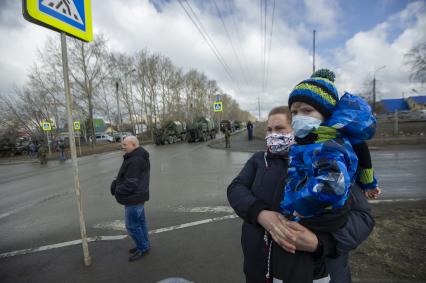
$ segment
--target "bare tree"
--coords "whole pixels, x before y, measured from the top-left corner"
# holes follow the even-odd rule
[[[87,104],[88,120],[87,125],[89,134],[93,137],[95,136],[95,131],[93,121],[93,116],[94,110],[93,99],[97,94],[100,91],[101,85],[107,75],[107,70],[108,64],[107,59],[108,51],[106,45],[106,39],[101,35],[97,35],[92,43],[85,43],[76,39],[71,39],[68,47],[69,51],[70,73],[73,80],[72,88],[76,95],[86,100]],[[92,144],[96,143],[96,139],[92,138]]]
[[[410,79],[414,82],[418,82],[423,87],[426,82],[426,42],[422,42],[413,48],[407,53],[405,55],[406,64],[410,67]]]
[[[134,79],[133,68],[133,61],[132,57],[122,53],[113,53],[110,57],[110,66],[111,70],[110,73],[115,81],[119,83],[119,97],[120,101],[124,104],[124,108],[127,112],[133,131],[135,130],[136,119],[135,100],[133,93],[133,83]]]
[[[93,42],[88,44],[71,38],[68,46],[71,81],[71,89],[73,97],[73,115],[85,123],[81,123],[83,133],[87,142],[87,135],[95,136],[93,118],[96,113],[106,118],[110,124],[114,121],[118,124],[118,110],[116,106],[116,82],[119,82],[118,97],[124,117],[130,123],[133,130],[145,121],[152,135],[158,125],[170,120],[177,120],[191,122],[200,117],[238,119],[249,116],[249,113],[242,111],[236,101],[228,95],[221,95],[225,110],[221,115],[213,113],[213,102],[217,94],[223,94],[215,81],[211,80],[203,73],[194,69],[185,73],[174,65],[170,59],[158,54],[152,54],[145,50],[137,53],[133,56],[122,53],[108,53],[106,40],[102,35],[98,35]],[[41,121],[54,121],[58,128],[66,125],[61,53],[59,46],[59,38],[51,37],[39,52],[40,60],[34,63],[27,83],[23,88],[14,90],[13,96],[0,96],[2,116],[30,131],[41,131]],[[96,143],[94,137],[91,143]],[[3,123],[4,128],[8,125]]]
[[[21,89],[15,88],[13,95],[5,96],[0,97],[2,106],[7,109],[6,113],[10,119],[29,132],[37,132],[41,133],[42,131],[41,124],[46,121],[52,122],[52,114],[51,99],[45,92],[31,91],[27,86]]]

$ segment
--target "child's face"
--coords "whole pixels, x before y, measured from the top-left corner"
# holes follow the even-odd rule
[[[315,109],[315,108],[308,104],[303,102],[295,102],[291,105],[291,109],[290,110],[293,118],[295,115],[308,116],[319,119],[319,120],[324,121],[324,118],[322,114]]]
[[[293,131],[290,122],[285,114],[273,114],[275,115],[271,115],[268,119],[267,128],[267,133],[270,134],[278,134],[276,133],[286,134],[290,133]]]

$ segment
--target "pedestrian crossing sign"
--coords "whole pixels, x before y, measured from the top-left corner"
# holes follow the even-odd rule
[[[69,35],[87,42],[93,41],[93,37],[90,0],[23,0],[23,14],[25,19],[31,22],[60,32],[63,31]]]
[[[78,121],[74,121],[74,129],[78,131],[80,130],[80,122]]]
[[[42,122],[42,127],[44,131],[51,131],[51,123],[47,122]]]
[[[222,101],[216,101],[218,102],[214,102],[214,112],[222,112],[223,110],[223,105]]]

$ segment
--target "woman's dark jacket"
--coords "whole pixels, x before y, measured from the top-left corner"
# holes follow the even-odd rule
[[[149,190],[150,168],[149,153],[140,146],[133,151],[124,155],[124,160],[116,178],[111,185],[111,192],[116,198],[118,202],[123,205],[134,205],[143,203],[149,200]]]

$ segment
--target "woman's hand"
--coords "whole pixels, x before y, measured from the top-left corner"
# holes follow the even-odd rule
[[[317,250],[318,244],[318,239],[316,235],[311,231],[297,222],[285,220],[281,215],[282,221],[286,222],[286,229],[289,230],[294,237],[288,239],[289,243],[294,245],[298,251],[314,252]]]
[[[259,224],[263,226],[270,234],[275,242],[279,244],[282,248],[291,253],[295,253],[297,247],[293,244],[295,241],[295,237],[290,230],[286,228],[286,225],[283,219],[285,220],[280,213],[274,211],[262,210],[259,214],[257,219]]]
[[[288,252],[293,253],[297,250],[302,251],[313,252],[317,250],[318,240],[315,234],[305,227],[296,222],[290,221],[284,218],[280,213],[272,211],[262,210],[258,217],[258,223],[264,227],[271,235],[274,241],[278,244],[285,250]]]

